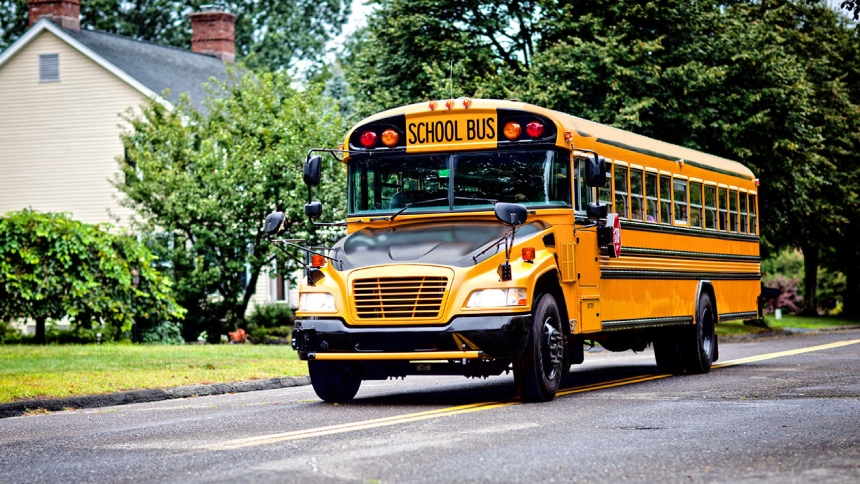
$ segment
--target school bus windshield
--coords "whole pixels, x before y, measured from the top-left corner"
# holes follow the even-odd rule
[[[515,202],[530,206],[571,206],[570,155],[560,150],[531,150],[526,151],[497,151],[408,155],[384,157],[353,157],[348,167],[349,214],[355,215],[398,211],[410,205],[414,211],[465,210],[491,210],[495,201]]]

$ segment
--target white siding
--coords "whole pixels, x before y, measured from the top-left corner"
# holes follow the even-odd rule
[[[123,154],[119,114],[130,108],[139,106],[145,99],[142,94],[46,30],[0,69],[0,214],[29,207],[42,212],[70,212],[75,219],[88,223],[110,222],[121,227],[128,226],[131,211],[119,205],[118,200],[121,195],[110,183],[118,172],[117,157]],[[39,82],[39,54],[59,54],[60,82]]]

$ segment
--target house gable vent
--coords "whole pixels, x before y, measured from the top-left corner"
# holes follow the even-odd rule
[[[39,57],[39,82],[57,82],[60,80],[59,75],[59,54],[41,54]]]

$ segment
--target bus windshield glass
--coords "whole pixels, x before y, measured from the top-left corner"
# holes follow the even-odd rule
[[[383,157],[355,157],[350,162],[348,170],[349,214],[354,215],[396,212],[410,206],[415,211],[491,210],[494,201],[513,202],[529,206],[548,206],[571,207],[571,184],[570,155],[560,150],[532,150],[528,151],[493,151],[447,154],[423,154]]]

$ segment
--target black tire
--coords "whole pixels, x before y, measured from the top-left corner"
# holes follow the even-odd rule
[[[680,374],[684,372],[684,366],[676,332],[665,332],[656,339],[653,343],[655,357],[658,368],[661,373]]]
[[[528,402],[543,402],[552,400],[557,392],[561,378],[564,357],[563,338],[560,313],[557,303],[551,294],[538,294],[535,299],[531,329],[529,333],[528,342],[522,356],[514,360],[514,377],[517,390],[522,400]]]
[[[704,291],[700,296],[697,307],[696,316],[696,324],[687,330],[681,345],[681,353],[686,372],[690,374],[701,374],[708,373],[717,355],[717,338],[714,327],[716,320],[711,295]]]
[[[362,368],[360,364],[334,361],[320,361],[310,360],[308,364],[309,374],[313,388],[318,397],[329,403],[338,403],[351,400],[358,392],[362,379]]]

